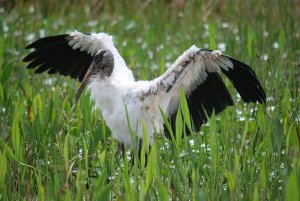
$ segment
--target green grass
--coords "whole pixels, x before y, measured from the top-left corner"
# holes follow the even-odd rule
[[[88,2],[77,3],[54,1],[16,1],[17,3],[6,1],[4,8],[0,6],[0,200],[105,200],[286,200],[300,200],[300,135],[299,131],[300,107],[299,95],[300,91],[300,34],[300,4],[296,1],[242,1],[237,0],[217,1],[188,1],[184,4],[155,1],[138,2],[140,1],[100,1],[93,6]],[[110,136],[110,132],[101,116],[101,112],[93,109],[87,94],[83,95],[75,109],[71,110],[79,83],[69,78],[44,74],[38,75],[26,69],[22,59],[29,52],[24,49],[27,44],[43,36],[65,33],[74,29],[84,32],[109,32],[114,36],[117,47],[138,79],[150,79],[159,75],[186,49],[194,44],[200,47],[212,48],[226,46],[225,53],[246,62],[252,66],[267,93],[267,106],[252,104],[245,104],[234,94],[235,106],[228,108],[222,113],[211,118],[208,126],[203,126],[201,132],[182,139],[177,138],[170,141],[161,136],[157,136],[145,167],[143,155],[141,163],[131,163],[127,157],[123,158],[116,142]],[[178,115],[176,136],[184,135],[182,129],[188,113],[183,103],[181,109],[183,115]],[[233,94],[237,93],[227,79],[225,80]]]

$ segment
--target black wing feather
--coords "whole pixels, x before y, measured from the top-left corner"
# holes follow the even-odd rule
[[[41,73],[46,71],[50,74],[58,73],[64,76],[70,76],[75,79],[82,81],[82,80],[92,61],[93,56],[84,51],[80,51],[80,49],[73,49],[68,43],[68,34],[63,34],[61,35],[53,36],[42,38],[28,45],[25,49],[30,49],[34,48],[34,51],[28,54],[23,60],[25,62],[29,62],[27,68],[31,68],[36,69],[35,73]]]
[[[238,92],[246,103],[253,102],[258,102],[264,104],[266,103],[266,95],[260,83],[257,79],[257,77],[253,70],[246,64],[233,58],[227,56],[233,64],[233,68],[228,70],[228,71],[222,69],[222,71],[231,81]]]
[[[67,34],[60,34],[62,35],[50,36],[43,38],[41,38],[37,40],[26,46],[26,49],[38,48],[37,47],[41,48],[45,46],[49,46],[49,44],[52,44],[63,41],[62,39],[64,39],[70,35]]]

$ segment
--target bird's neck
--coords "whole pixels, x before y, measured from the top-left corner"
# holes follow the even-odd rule
[[[111,79],[116,81],[125,79],[127,80],[131,80],[133,81],[134,79],[132,71],[128,68],[124,60],[119,53],[115,47],[114,46],[111,50],[113,54],[114,58],[114,68],[113,72],[111,76]]]

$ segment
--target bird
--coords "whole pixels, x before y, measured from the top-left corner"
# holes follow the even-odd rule
[[[180,104],[181,94],[185,94],[193,130],[197,133],[213,114],[221,113],[227,106],[233,106],[234,102],[220,74],[223,73],[230,80],[244,102],[266,104],[266,94],[254,71],[246,64],[217,50],[210,50],[193,45],[182,53],[163,74],[151,80],[135,80],[133,73],[127,66],[125,61],[115,46],[113,36],[104,32],[87,34],[74,30],[69,33],[40,38],[28,45],[25,49],[33,49],[22,60],[28,63],[27,68],[34,69],[37,74],[45,72],[49,74],[59,74],[63,76],[68,76],[81,82],[75,98],[75,105],[85,89],[90,92],[90,98],[101,112],[104,119],[112,134],[113,138],[127,147],[132,148],[135,140],[148,140],[150,147],[154,142],[154,137],[158,134],[165,134],[169,138],[173,129],[175,133],[177,111]],[[171,129],[167,129],[164,116],[168,119]],[[142,135],[145,129],[148,135]]]

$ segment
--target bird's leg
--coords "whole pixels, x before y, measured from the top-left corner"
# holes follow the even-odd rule
[[[124,143],[119,143],[118,146],[118,151],[121,151],[122,153],[123,158],[126,156]]]
[[[139,160],[137,160],[141,162],[140,163],[142,162],[142,156],[143,152],[142,154],[143,140],[141,139],[139,139],[138,148],[137,153],[136,151]],[[148,159],[148,155],[150,154],[151,147],[150,145],[148,151],[145,150],[145,166],[147,166]],[[133,157],[135,157],[134,150],[131,153],[131,164],[134,165],[135,158]],[[143,148],[146,149],[146,147]]]
[[[149,148],[147,152],[145,149],[145,166],[147,166],[148,160],[148,156],[150,153],[151,149],[151,145],[149,145]],[[140,141],[138,153],[138,156],[141,162],[142,152],[142,148],[143,144],[141,139]]]

